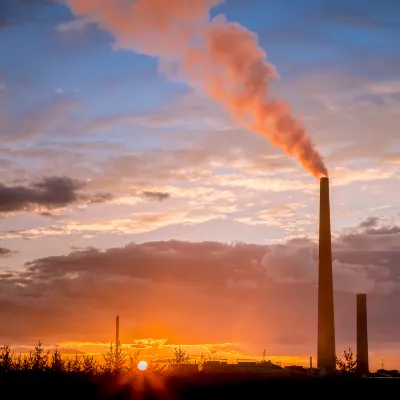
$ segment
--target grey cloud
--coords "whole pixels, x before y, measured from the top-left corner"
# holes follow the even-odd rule
[[[91,197],[85,194],[79,192],[85,187],[85,183],[66,177],[55,177],[46,177],[25,186],[17,185],[13,186],[0,184],[0,213],[5,213],[12,212],[33,210],[37,208],[44,208],[48,210],[64,207],[68,205],[84,201],[89,202],[103,202],[111,199],[111,195],[105,194],[96,194]]]
[[[1,0],[0,5],[0,30],[5,27],[9,25],[13,25],[23,23],[27,21],[31,21],[33,17],[38,15],[36,14],[40,11],[40,7],[54,4],[57,0]]]
[[[382,226],[384,227],[375,228],[366,230],[366,233],[370,235],[384,235],[399,234],[400,232],[400,226]]]
[[[386,106],[395,105],[400,102],[400,93],[382,94],[368,93],[364,93],[355,96],[355,100],[360,102],[362,104],[367,104],[369,103],[373,105],[382,107]]]
[[[237,244],[233,246],[215,242],[190,243],[175,241],[168,242],[151,242],[137,245],[132,244],[122,248],[113,248],[104,252],[91,248],[71,253],[68,257],[53,257],[36,260],[27,265],[27,273],[42,279],[50,279],[56,276],[61,277],[68,273],[85,273],[89,269],[94,268],[92,272],[100,276],[109,272],[109,265],[113,264],[113,275],[120,276],[128,276],[132,278],[147,279],[158,282],[163,282],[168,275],[174,275],[176,281],[184,283],[206,283],[212,278],[215,282],[224,283],[228,272],[233,266],[233,259],[236,266],[251,267],[251,258],[259,259],[265,251],[265,246]],[[200,257],[205,266],[201,269],[188,268],[188,264],[194,265]],[[214,271],[211,278],[210,271]],[[160,269],[161,263],[164,267]],[[57,263],[58,267],[54,268]]]
[[[157,201],[162,201],[167,199],[171,196],[170,195],[169,193],[160,192],[146,191],[142,193],[145,198],[159,200]]]
[[[321,7],[313,9],[313,15],[320,19],[336,21],[367,28],[371,28],[385,26],[399,26],[399,22],[395,15],[398,8],[398,4],[397,0],[382,0],[378,3],[374,1],[354,0],[350,3],[345,0],[328,1]]]
[[[81,104],[74,99],[66,97],[55,96],[50,103],[44,106],[41,104],[31,109],[27,114],[21,115],[17,113],[13,114],[0,114],[0,135],[3,143],[10,144],[28,140],[32,141],[47,135],[52,137],[67,134],[66,129],[70,130],[71,126],[67,122],[70,116],[80,109]],[[13,90],[17,90],[18,84],[9,85]],[[39,149],[36,151],[49,151],[46,149]]]
[[[375,227],[379,224],[380,218],[376,217],[368,217],[368,218],[361,222],[359,225],[360,228],[370,228]]]
[[[81,199],[86,201],[91,204],[108,202],[113,200],[114,196],[110,193],[98,193],[90,196],[84,195],[83,195],[80,197]]]
[[[367,267],[373,266],[381,268],[381,272],[386,270],[386,276],[385,281],[394,282],[397,287],[400,275],[398,268],[400,261],[400,253],[398,245],[400,236],[400,227],[386,222],[379,218],[368,218],[357,227],[348,231],[337,237],[333,244],[334,257],[344,264],[354,264]],[[390,283],[387,283],[385,287],[390,288]]]
[[[1,247],[0,248],[0,257],[9,257],[13,252],[13,251],[7,248]]]
[[[136,279],[149,279],[156,282],[163,282],[166,276],[174,276],[174,280],[184,283],[206,283],[211,281],[220,284],[231,278],[230,271],[234,270],[241,271],[241,282],[253,280],[261,264],[253,264],[252,260],[262,261],[263,271],[270,279],[279,282],[313,282],[316,278],[317,243],[305,238],[291,240],[285,244],[264,246],[240,244],[234,246],[211,242],[197,243],[187,243],[178,241],[146,243],[138,245],[132,244],[126,247],[110,249],[104,252],[91,248],[74,252],[66,257],[53,257],[36,260],[28,264],[26,273],[42,280],[61,278],[69,273],[84,274],[90,271],[99,276],[109,273],[109,265],[113,265],[112,274],[118,276],[129,276]],[[360,272],[360,277],[366,275],[380,284],[389,279],[397,279],[398,273],[395,267],[400,257],[398,246],[399,227],[382,227],[369,231],[373,219],[368,219],[350,232],[344,232],[333,240],[333,257],[338,275]],[[202,268],[188,268],[188,265],[196,266],[201,258]]]

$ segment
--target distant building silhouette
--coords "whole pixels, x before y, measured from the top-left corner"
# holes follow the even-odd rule
[[[237,363],[228,363],[227,360],[211,360],[205,362],[203,366],[203,373],[207,375],[222,374],[231,375],[240,374],[250,376],[267,376],[280,377],[290,376],[290,371],[281,367],[281,366],[273,363],[269,360],[262,361],[246,360],[237,360]]]

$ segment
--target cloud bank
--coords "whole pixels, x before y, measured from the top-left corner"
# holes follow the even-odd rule
[[[175,343],[212,343],[223,342],[236,343],[241,352],[257,354],[257,348],[266,343],[274,354],[289,355],[296,351],[303,355],[313,350],[316,330],[316,243],[306,238],[298,238],[279,245],[226,244],[214,242],[191,243],[175,241],[134,244],[102,251],[94,248],[79,250],[64,256],[46,257],[29,262],[21,272],[4,271],[0,278],[0,313],[9,323],[2,329],[2,338],[26,341],[33,337],[49,338],[53,340],[106,341],[112,334],[112,321],[117,313],[124,317],[124,342],[148,337],[165,338]],[[398,247],[399,227],[381,220],[377,222],[366,221],[335,238],[333,242],[335,302],[337,322],[338,344],[344,346],[354,341],[355,293],[368,292],[371,349],[378,348],[383,340],[396,351],[397,336],[400,320],[396,317],[395,306],[400,298],[398,265],[400,254]]]

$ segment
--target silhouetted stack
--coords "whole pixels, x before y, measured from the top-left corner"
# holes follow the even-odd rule
[[[319,266],[318,289],[318,358],[317,363],[319,368],[325,369],[327,373],[331,373],[335,371],[336,367],[335,337],[334,314],[333,286],[332,267],[331,231],[330,224],[329,180],[326,176],[320,179],[320,210],[319,233]]]
[[[357,294],[357,372],[362,375],[367,375],[369,372],[368,349],[367,319],[367,313],[366,294]]]

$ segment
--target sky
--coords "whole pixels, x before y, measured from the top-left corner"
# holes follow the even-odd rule
[[[195,67],[185,64],[178,35],[180,28],[226,24],[220,15],[254,32],[275,76],[268,85],[268,97],[288,103],[292,117],[304,126],[330,174],[331,210],[337,353],[355,345],[355,293],[368,293],[370,368],[396,368],[400,367],[400,317],[397,309],[400,299],[400,150],[399,140],[400,108],[400,6],[397,0],[301,0],[259,0],[195,1],[216,7],[205,7],[203,18],[186,21],[171,14],[175,24],[161,32],[152,31],[147,23],[165,21],[162,10],[141,19],[126,13],[113,25],[108,15],[119,8],[116,0],[104,15],[85,8],[86,1],[3,0],[0,4],[0,314],[2,321],[0,341],[24,348],[41,339],[45,345],[100,353],[113,338],[115,314],[121,316],[121,339],[128,351],[140,348],[144,357],[167,356],[176,345],[184,346],[190,354],[226,358],[262,357],[263,349],[272,360],[307,365],[309,356],[316,358],[317,293],[316,289],[319,180],[294,157],[271,144],[269,131],[263,135],[236,118],[225,104],[201,57]],[[252,55],[247,48],[236,63],[246,66]],[[232,41],[223,51],[243,50],[239,41]],[[229,70],[218,77],[225,85],[231,77]],[[189,44],[203,46],[198,36]],[[257,76],[259,64],[247,73]],[[180,71],[171,72],[179,61]]]

